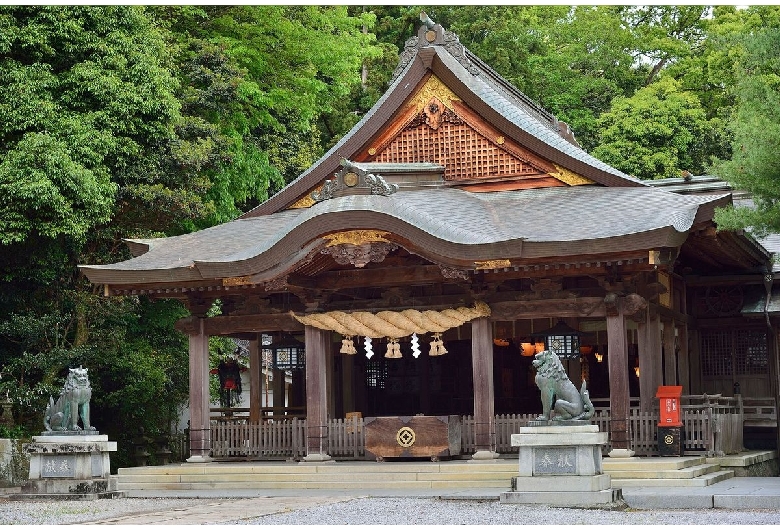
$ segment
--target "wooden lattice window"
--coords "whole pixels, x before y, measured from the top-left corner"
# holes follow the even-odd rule
[[[387,163],[409,163],[428,162],[440,164],[446,167],[444,178],[448,180],[460,180],[509,176],[538,175],[539,170],[502,149],[465,123],[454,123],[445,121],[435,130],[423,123],[415,122],[411,126],[400,133],[373,161]]]
[[[701,363],[703,376],[719,376],[758,375],[766,374],[768,363],[767,333],[759,330],[710,330],[701,332]]]

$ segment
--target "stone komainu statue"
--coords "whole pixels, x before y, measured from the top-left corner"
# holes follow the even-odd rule
[[[556,420],[589,419],[593,416],[594,409],[593,405],[590,399],[584,380],[579,392],[567,375],[557,355],[550,351],[546,350],[536,354],[532,363],[537,371],[535,381],[541,392],[543,414],[537,419],[542,420]]]
[[[80,416],[83,425],[83,430],[94,430],[90,425],[90,409],[91,389],[86,368],[79,367],[70,369],[64,386],[56,403],[51,396],[44,415],[44,426],[47,432],[54,431],[78,431],[82,430],[78,423]]]

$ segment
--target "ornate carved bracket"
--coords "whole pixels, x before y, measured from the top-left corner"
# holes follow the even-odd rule
[[[283,290],[288,287],[288,274],[263,283],[265,291],[270,291]]]
[[[456,279],[469,280],[469,273],[467,270],[444,266],[440,265],[441,272],[443,277],[447,279]]]
[[[608,316],[616,316],[620,314],[621,310],[624,316],[633,317],[640,320],[644,317],[644,312],[648,306],[648,301],[639,295],[634,293],[624,296],[620,296],[616,293],[612,292],[606,295],[604,299],[606,310]]]
[[[388,253],[397,249],[398,245],[387,242],[375,242],[364,243],[359,245],[345,244],[334,246],[329,246],[320,251],[323,254],[330,254],[336,262],[342,265],[351,264],[360,269],[370,262],[382,262]]]
[[[556,297],[559,297],[563,287],[560,280],[554,280],[547,278],[541,278],[534,282],[533,282],[530,288],[535,294],[538,299],[548,299]]]
[[[359,166],[345,159],[341,159],[342,169],[337,172],[333,179],[326,180],[320,188],[312,192],[310,196],[313,201],[318,202],[330,199],[337,196],[354,192],[360,193],[356,190],[367,189],[371,195],[389,196],[399,190],[398,184],[387,183],[383,177],[368,172]]]

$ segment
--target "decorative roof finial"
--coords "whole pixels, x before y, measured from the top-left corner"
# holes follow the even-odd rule
[[[424,11],[420,13],[420,19],[421,21],[429,30],[434,28],[435,24],[435,22],[429,18],[429,17],[426,12],[425,13]]]

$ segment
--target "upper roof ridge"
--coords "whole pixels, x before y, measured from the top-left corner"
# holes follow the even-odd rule
[[[457,34],[447,30],[440,24],[436,23],[423,11],[420,15],[421,24],[416,35],[408,39],[399,58],[399,63],[390,79],[389,84],[395,82],[402,74],[421,49],[433,46],[440,46],[459,63],[472,75],[488,78],[491,85],[504,91],[506,95],[549,128],[579,147],[579,143],[575,139],[573,133],[565,122],[560,122],[557,117],[542,107],[539,103],[528,96],[521,91],[473,53],[461,43]]]

